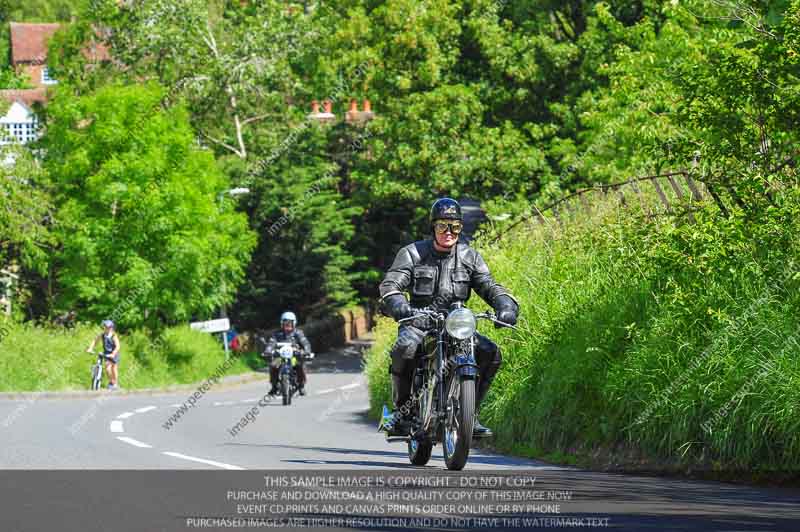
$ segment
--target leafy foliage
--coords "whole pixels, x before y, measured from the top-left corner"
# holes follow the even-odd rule
[[[230,301],[243,275],[245,265],[254,244],[254,235],[247,229],[245,217],[232,211],[230,202],[223,197],[228,185],[209,151],[197,148],[186,112],[181,106],[162,109],[163,90],[155,86],[109,86],[90,96],[75,98],[64,89],[47,107],[48,129],[42,143],[46,151],[45,166],[52,177],[59,222],[57,233],[62,246],[55,258],[60,289],[59,300],[64,307],[82,304],[93,317],[114,315],[125,325],[176,323],[196,316],[206,317]]]
[[[40,166],[26,150],[21,150],[19,146],[9,145],[0,150],[0,157],[5,163],[0,165],[0,264],[17,261],[30,270],[42,272],[46,270],[50,248],[54,243],[51,227],[53,210],[48,192],[48,184],[45,174]]]

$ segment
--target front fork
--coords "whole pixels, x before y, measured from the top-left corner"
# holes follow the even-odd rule
[[[440,405],[443,405],[440,411],[444,420],[448,416],[452,407],[450,399],[456,393],[456,389],[462,380],[466,379],[477,380],[479,373],[479,369],[474,354],[475,343],[474,336],[467,341],[462,341],[458,347],[457,353],[452,359],[448,359],[447,371],[443,372],[442,384],[446,382],[448,386],[440,386]]]

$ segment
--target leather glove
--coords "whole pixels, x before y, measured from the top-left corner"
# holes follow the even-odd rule
[[[506,323],[510,325],[515,325],[517,321],[518,311],[518,306],[511,297],[504,295],[496,297],[494,308],[496,312],[496,316],[499,321]],[[501,328],[501,325],[495,324],[495,328]]]
[[[413,315],[415,314],[405,297],[401,294],[395,294],[388,297],[383,300],[383,306],[386,313],[397,321]]]

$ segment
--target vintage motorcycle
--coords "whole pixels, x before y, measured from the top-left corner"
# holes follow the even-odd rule
[[[426,309],[417,310],[415,315],[398,321],[402,323],[428,317],[431,324],[415,360],[410,409],[411,431],[408,436],[387,436],[388,442],[407,441],[409,461],[415,465],[425,465],[429,461],[434,444],[442,443],[445,462],[448,470],[461,470],[466,464],[472,442],[476,403],[476,382],[479,377],[478,367],[474,355],[478,319],[487,319],[501,327],[517,328],[512,325],[499,321],[491,311],[477,314],[457,302],[447,314]],[[384,405],[381,427],[389,421],[391,414],[388,408]]]
[[[262,356],[266,359],[270,359],[273,357],[278,357],[280,362],[278,369],[278,384],[282,397],[283,405],[291,405],[292,398],[299,390],[299,385],[296,367],[297,358],[301,357],[305,360],[311,360],[316,356],[312,353],[305,354],[297,345],[292,342],[277,342],[272,352],[264,352]],[[259,339],[264,345],[269,345],[267,340],[260,336]]]

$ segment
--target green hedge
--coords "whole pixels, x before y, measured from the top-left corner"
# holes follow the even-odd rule
[[[789,197],[782,206],[751,217],[722,218],[712,209],[695,213],[696,224],[681,224],[668,217],[647,221],[638,213],[603,204],[592,214],[542,225],[530,224],[493,246],[477,243],[497,279],[508,286],[521,302],[523,313],[520,332],[485,330],[503,348],[504,362],[483,410],[485,420],[496,430],[495,444],[502,450],[537,456],[583,457],[621,453],[653,463],[701,466],[713,469],[797,469],[800,465],[800,303],[797,268],[798,199]],[[394,338],[394,329],[382,324],[367,362],[373,415],[388,398],[385,347]]]

